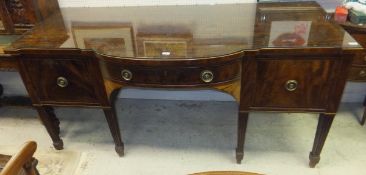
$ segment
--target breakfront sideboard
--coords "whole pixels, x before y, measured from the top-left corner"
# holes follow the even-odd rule
[[[325,11],[315,2],[298,2],[294,3],[273,3],[218,5],[106,8],[65,8],[44,19],[5,49],[8,59],[3,59],[16,66],[29,93],[31,100],[48,132],[56,149],[63,149],[63,142],[59,135],[59,122],[52,109],[56,106],[100,107],[104,112],[115,143],[115,150],[120,156],[124,155],[124,147],[114,105],[119,89],[127,87],[176,88],[189,88],[193,89],[210,88],[225,92],[233,96],[239,105],[236,159],[239,164],[243,158],[245,137],[249,114],[258,111],[285,112],[304,112],[319,113],[319,120],[313,147],[310,153],[310,167],[314,167],[320,160],[320,154],[339,105],[352,60],[364,50],[340,27],[327,20]],[[6,67],[6,62],[2,60],[1,65]]]

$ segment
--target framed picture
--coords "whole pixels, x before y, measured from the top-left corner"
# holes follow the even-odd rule
[[[11,45],[11,43],[15,41],[21,37],[20,35],[0,35],[0,54],[3,54],[4,53],[4,49],[7,47]]]
[[[88,23],[72,22],[72,31],[74,42],[76,47],[82,49],[90,49],[94,50],[99,53],[109,55],[121,57],[135,57],[135,45],[134,38],[133,29],[132,25],[127,24],[113,23]]]
[[[4,24],[3,23],[0,17],[0,30],[5,30]]]
[[[192,55],[192,34],[154,34],[142,33],[138,33],[137,38],[137,44],[138,56],[145,57],[155,57],[159,58],[164,57],[170,58],[189,57]]]
[[[317,47],[323,44],[328,46],[331,42],[335,45],[340,45],[339,41],[343,40],[343,34],[336,32],[328,32],[327,35],[321,34],[324,31],[332,30],[330,25],[324,25],[327,21],[327,14],[319,5],[314,2],[303,3],[300,8],[300,6],[293,5],[279,6],[274,3],[257,3],[257,11],[253,44],[255,48],[266,46],[273,47],[281,47],[308,46],[310,47],[315,46]]]
[[[195,57],[203,57],[212,56],[223,55],[233,53],[244,49],[249,47],[251,45],[247,42],[249,41],[245,38],[215,38],[211,39],[197,39],[193,41],[193,52]]]
[[[271,47],[282,47],[295,46],[299,47],[308,45],[309,34],[311,29],[311,26],[312,22],[310,21],[272,21],[271,24],[270,36],[268,46]]]

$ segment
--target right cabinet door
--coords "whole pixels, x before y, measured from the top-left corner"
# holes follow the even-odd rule
[[[255,91],[253,101],[253,107],[261,107],[278,109],[295,108],[293,109],[305,108],[305,110],[314,109],[312,110],[325,109],[327,105],[328,92],[332,83],[329,82],[331,72],[334,67],[334,62],[330,59],[323,59],[319,60],[313,59],[280,59],[276,60],[274,59],[268,60],[264,59],[262,60],[257,60],[256,79],[254,87]]]

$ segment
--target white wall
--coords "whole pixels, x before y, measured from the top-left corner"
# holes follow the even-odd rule
[[[250,3],[258,1],[256,0],[59,0],[60,6],[63,7],[99,7],[104,6],[102,7],[109,6],[136,6],[157,5],[176,5],[199,4],[215,4],[238,3]],[[315,0],[320,4],[328,11],[334,11],[335,7],[343,2],[343,0]],[[262,1],[309,1],[307,0],[259,0]]]
[[[59,0],[60,6],[63,7],[102,7],[109,6],[107,7],[116,6],[142,6],[161,5],[178,5],[199,4],[220,4],[237,3],[241,3],[256,2],[256,0]]]
[[[341,4],[342,4],[343,0],[311,0],[313,1],[317,1],[326,11],[330,12],[334,12],[335,7]],[[311,1],[309,0],[260,0],[260,2],[269,2],[267,1],[274,2],[286,2],[303,1]]]
[[[175,27],[180,30],[187,31],[192,34],[194,39],[217,38],[239,38],[246,39],[248,43],[252,43],[254,29],[254,25],[256,9],[256,4],[240,4],[236,5],[198,5],[193,7],[187,6],[175,6],[133,7],[117,8],[109,7],[107,13],[104,8],[67,8],[62,10],[64,20],[69,32],[71,27],[70,28],[72,22],[99,22],[103,21],[125,23],[131,24],[136,34],[140,31],[146,30],[146,26],[151,33],[151,26],[162,26],[166,25]],[[91,18],[89,17],[92,13],[100,14]],[[162,28],[158,28],[158,30],[162,30]]]

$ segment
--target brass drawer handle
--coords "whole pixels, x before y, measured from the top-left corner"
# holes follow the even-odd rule
[[[286,90],[289,91],[295,91],[296,90],[298,86],[298,82],[295,80],[288,80],[285,85]]]
[[[124,69],[121,71],[121,75],[124,80],[129,81],[131,80],[133,76],[132,72],[126,69]]]
[[[212,71],[208,70],[204,70],[203,72],[202,70],[200,77],[201,75],[201,80],[206,83],[208,83],[212,82],[213,78],[214,80],[214,75]]]
[[[62,88],[63,88],[67,87],[69,83],[67,79],[64,77],[58,77],[57,80],[57,85]]]
[[[366,77],[366,71],[365,70],[361,70],[359,73],[359,76],[362,77]]]

